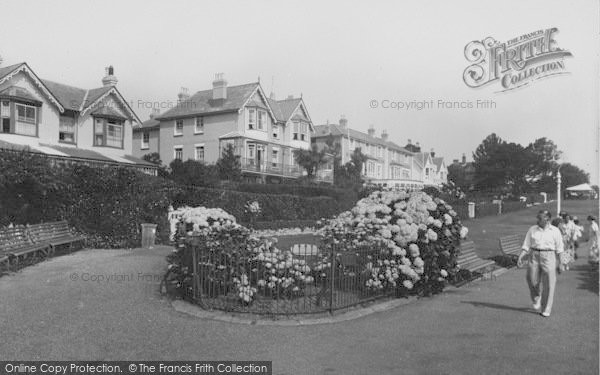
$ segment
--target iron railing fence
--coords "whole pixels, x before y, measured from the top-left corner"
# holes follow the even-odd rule
[[[278,245],[283,249],[275,254],[257,249],[248,252],[243,247],[214,250],[197,241],[187,241],[186,250],[191,256],[184,257],[193,263],[188,266],[193,272],[191,288],[186,288],[188,299],[206,309],[213,309],[231,312],[250,313],[269,315],[286,315],[331,312],[377,299],[389,297],[396,293],[396,288],[385,288],[379,289],[368,285],[367,281],[372,278],[373,268],[385,261],[388,249],[380,247],[362,247],[349,252],[338,246],[325,246],[315,240],[303,239],[309,243]]]

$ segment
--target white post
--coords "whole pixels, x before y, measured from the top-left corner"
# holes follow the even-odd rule
[[[556,215],[558,216],[561,211],[561,180],[560,167],[557,172],[557,211]]]

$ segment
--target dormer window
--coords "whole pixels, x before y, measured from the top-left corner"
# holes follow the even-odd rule
[[[23,104],[16,104],[17,114],[17,120],[21,122],[24,122],[31,123],[35,124],[36,120],[36,107]]]
[[[75,122],[73,118],[61,116],[59,120],[59,142],[70,143],[75,143]]]
[[[94,121],[94,146],[101,146],[117,148],[123,148],[124,129],[123,122],[115,119],[95,118]]]

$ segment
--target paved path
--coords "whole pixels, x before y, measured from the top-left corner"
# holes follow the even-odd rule
[[[159,279],[165,267],[164,257],[170,249],[159,248],[151,250],[88,250],[53,259],[0,278],[0,358],[15,360],[35,359],[140,360],[273,360],[274,374],[598,374],[598,273],[591,271],[582,259],[573,270],[560,276],[552,318],[544,318],[530,311],[523,270],[510,270],[493,281],[480,281],[458,289],[450,288],[444,294],[412,302],[403,306],[350,321],[321,325],[287,327],[233,324],[197,318],[175,311],[168,300],[158,294]],[[102,282],[89,281],[94,275],[107,275]]]

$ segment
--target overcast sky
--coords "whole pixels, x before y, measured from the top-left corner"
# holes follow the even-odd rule
[[[186,1],[3,1],[0,50],[5,65],[26,61],[40,77],[84,88],[98,87],[106,66],[113,64],[119,82],[118,87],[143,121],[149,116],[151,101],[174,105],[179,87],[188,87],[191,93],[210,88],[215,73],[223,72],[230,85],[244,84],[259,79],[267,94],[273,91],[278,99],[302,94],[314,123],[337,122],[344,113],[351,128],[364,131],[372,124],[379,133],[385,128],[393,141],[404,146],[409,138],[427,150],[432,148],[449,162],[465,153],[468,159],[479,143],[492,132],[509,141],[525,145],[544,135],[553,140],[564,153],[564,159],[590,172],[592,183],[598,184],[600,13],[598,0],[563,1],[553,0],[485,2],[476,0],[452,1],[296,1],[208,2]],[[558,46],[571,52],[573,57],[565,59],[565,68],[570,74],[546,78],[516,90],[499,93],[498,83],[475,89],[466,86],[461,76],[469,64],[464,55],[465,46],[472,41],[492,37],[502,42],[551,26],[560,29],[555,38]],[[382,107],[384,101],[434,101],[434,107],[421,110],[398,110]],[[439,100],[447,102],[495,101],[495,108],[439,109]],[[371,108],[374,99],[379,108]]]

